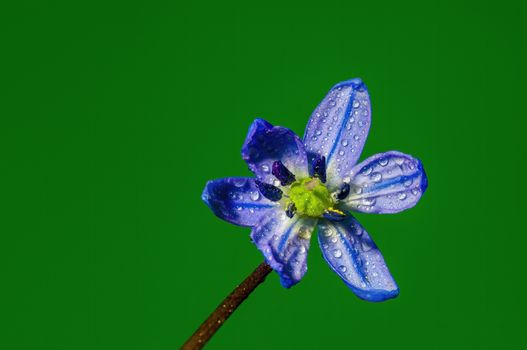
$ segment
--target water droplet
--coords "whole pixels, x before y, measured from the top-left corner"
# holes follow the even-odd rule
[[[348,141],[346,140],[344,140],[341,142],[342,146],[346,147],[348,145]]]
[[[345,273],[347,271],[347,267],[343,265],[341,265],[340,264],[339,269],[342,273]]]
[[[336,258],[340,258],[342,255],[342,253],[340,249],[335,249],[333,252],[334,257]]]
[[[341,150],[337,153],[341,156],[345,155],[344,154],[344,151],[342,150]]]
[[[387,166],[389,162],[388,158],[382,158],[379,160],[379,164],[382,166]]]
[[[404,181],[403,185],[406,187],[410,187],[411,186],[413,181],[411,180],[413,179],[409,179],[405,181]]]
[[[354,137],[353,137],[355,141],[358,141],[360,137],[358,135],[354,135]]]
[[[331,242],[334,243],[338,242],[337,241],[337,237],[335,236],[334,236],[331,238]]]
[[[317,130],[316,133],[316,135],[321,135],[322,132],[319,130]]]
[[[262,164],[261,166],[261,170],[266,173],[269,173],[270,168],[269,167],[267,164]]]
[[[281,182],[278,180],[276,178],[273,182],[273,184],[276,188],[277,187],[281,185]]]
[[[302,244],[299,248],[300,255],[301,254],[302,254],[306,253],[306,249]]]
[[[233,178],[233,182],[234,186],[239,187],[241,187],[245,185],[247,180],[244,178],[235,178],[234,180]]]
[[[240,206],[237,206],[236,209],[238,211],[240,211],[244,209]]]
[[[411,190],[412,194],[415,196],[417,196],[419,192],[420,191],[416,188],[415,188]]]
[[[372,246],[366,241],[362,241],[362,245],[361,243],[362,249],[365,253],[366,252],[370,251],[372,248]]]
[[[359,101],[356,100],[352,102],[354,103],[352,104],[353,108],[358,108],[360,105]]]
[[[260,195],[258,191],[253,191],[255,192],[251,192],[250,197],[253,201],[256,201],[260,199]]]
[[[370,178],[375,182],[380,182],[382,179],[382,174],[378,172],[375,172],[371,174]]]
[[[363,176],[364,175],[366,176],[370,174],[371,174],[373,169],[370,167],[367,167],[363,168],[361,172]]]
[[[356,187],[355,186],[354,191],[356,194],[361,194],[363,191],[364,190],[360,187]]]
[[[362,203],[363,204],[367,206],[374,206],[376,204],[376,200],[373,198],[371,199],[364,199]]]
[[[407,198],[407,194],[403,192],[404,193],[400,193],[398,197],[400,201],[401,200],[405,200]]]

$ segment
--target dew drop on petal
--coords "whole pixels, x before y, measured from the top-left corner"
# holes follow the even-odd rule
[[[345,273],[347,271],[347,267],[343,265],[341,265],[340,264],[339,269],[342,273]]]
[[[234,186],[239,187],[241,187],[245,185],[246,183],[246,179],[244,178],[237,178],[233,179],[233,182]]]
[[[365,252],[371,251],[372,247],[368,242],[363,240],[361,246],[362,246],[362,250]]]
[[[378,172],[375,172],[371,174],[370,178],[375,182],[380,182],[382,179],[382,174]]]
[[[387,166],[389,161],[388,158],[382,158],[379,160],[379,164],[382,166]]]
[[[335,249],[333,252],[334,257],[336,258],[340,258],[342,255],[342,253],[340,249]]]
[[[251,192],[250,197],[253,201],[256,201],[260,199],[260,195],[258,191],[253,191],[255,192]]]
[[[373,169],[370,167],[366,167],[364,168],[363,168],[361,172],[363,176],[364,175],[368,175],[371,174]]]
[[[342,146],[346,147],[348,145],[348,141],[346,140],[344,140],[341,142]]]
[[[407,198],[407,194],[403,192],[401,193],[400,193],[398,197],[400,201],[401,200],[405,200]]]

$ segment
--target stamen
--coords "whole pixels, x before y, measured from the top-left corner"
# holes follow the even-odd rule
[[[270,184],[265,183],[258,180],[255,180],[255,184],[261,194],[268,199],[275,202],[280,200],[282,197],[283,191],[278,188]]]
[[[318,177],[322,183],[326,183],[326,161],[325,156],[320,157],[318,156],[314,158],[312,163],[313,167],[313,176]]]
[[[286,186],[291,184],[292,183],[296,180],[295,175],[288,170],[282,162],[278,160],[273,163],[272,168],[272,174],[280,181],[282,186]]]
[[[290,218],[292,218],[295,214],[297,210],[297,209],[294,203],[292,201],[288,206],[286,210],[286,215]]]
[[[342,200],[346,198],[349,194],[350,190],[350,185],[347,183],[343,183],[340,188],[338,193],[337,194],[337,199]]]
[[[323,217],[331,221],[342,221],[347,218],[347,214],[344,212],[334,208],[329,208],[325,210],[323,214]]]

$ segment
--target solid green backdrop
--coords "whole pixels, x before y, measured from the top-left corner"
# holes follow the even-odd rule
[[[239,153],[249,126],[256,116],[302,133],[311,112],[334,83],[360,76],[369,87],[373,110],[372,128],[362,157],[389,150],[399,150],[422,159],[429,178],[429,188],[416,208],[397,215],[357,215],[378,245],[402,291],[399,297],[384,303],[368,303],[357,298],[327,266],[314,239],[309,257],[309,270],[302,283],[286,291],[275,273],[240,307],[208,345],[214,349],[526,349],[525,315],[527,311],[525,200],[526,146],[526,7],[522,1],[370,2],[349,0],[314,4],[277,2],[118,2],[24,1],[1,5],[0,110],[0,349],[176,349],[230,291],[263,259],[249,239],[249,230],[219,221],[199,199],[207,179],[250,174]]]

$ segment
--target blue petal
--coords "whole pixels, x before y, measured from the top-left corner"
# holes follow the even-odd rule
[[[272,166],[275,161],[279,161],[299,179],[304,178],[308,176],[307,158],[303,143],[295,133],[286,128],[278,126],[274,126],[262,119],[256,119],[251,126],[242,149],[242,157],[247,163],[250,169],[261,181],[279,186],[280,182],[272,173]]]
[[[338,208],[344,210],[350,210],[369,213],[396,213],[415,206],[427,188],[428,181],[421,162],[417,159],[403,153],[394,151],[373,155],[352,169],[350,181],[351,190],[349,195],[339,203]]]
[[[354,79],[337,84],[333,87],[312,114],[304,134],[304,141],[310,162],[317,155],[326,157],[328,186],[332,190],[336,189],[358,160],[366,140],[371,122],[371,114],[369,94],[365,85],[360,79]]]
[[[359,297],[365,300],[375,302],[383,301],[395,297],[399,294],[399,290],[389,271],[379,250],[366,232],[355,218],[351,217],[341,222],[331,222],[324,220],[319,221],[319,243],[325,259],[330,266],[352,290]]]
[[[279,274],[281,283],[284,287],[288,288],[294,285],[300,281],[307,270],[307,254],[309,249],[310,239],[311,235],[316,224],[316,219],[295,217],[291,218],[287,217],[284,211],[277,209],[252,230],[251,237],[256,246],[263,254],[268,264]]]
[[[253,226],[261,221],[262,218],[271,210],[280,205],[267,199],[260,194],[254,180],[250,178],[224,178],[210,181],[206,184],[205,188],[202,194],[203,201],[209,206],[216,216],[231,223],[242,226]]]

